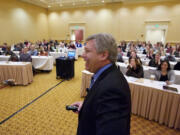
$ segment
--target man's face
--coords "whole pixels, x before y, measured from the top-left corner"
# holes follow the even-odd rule
[[[95,40],[90,40],[89,42],[88,40],[86,47],[85,45],[85,50],[82,56],[85,62],[86,62],[85,65],[85,69],[93,73],[97,72],[97,71],[100,67],[100,61],[101,63],[100,57],[101,59],[101,53],[97,53],[95,46]]]

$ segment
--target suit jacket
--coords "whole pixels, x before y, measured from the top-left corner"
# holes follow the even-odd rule
[[[104,71],[98,78],[94,84],[89,91],[88,94],[85,99],[83,105],[79,114],[79,122],[78,126],[77,135],[129,135],[130,133],[130,125],[131,103],[131,99],[129,86],[125,78],[121,72],[114,63],[113,65]]]

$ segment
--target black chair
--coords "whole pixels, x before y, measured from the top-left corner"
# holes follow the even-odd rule
[[[174,66],[174,70],[180,70],[180,62],[179,62]]]

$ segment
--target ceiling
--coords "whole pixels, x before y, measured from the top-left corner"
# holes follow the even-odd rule
[[[110,3],[131,3],[148,2],[154,2],[171,1],[176,1],[174,0],[19,0],[21,1],[29,3],[42,7],[47,8],[51,10],[56,9],[71,8],[86,7],[95,6],[99,6]]]

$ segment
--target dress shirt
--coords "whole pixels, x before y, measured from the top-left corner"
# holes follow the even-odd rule
[[[113,64],[111,63],[109,64],[108,64],[101,68],[92,76],[91,80],[90,89],[91,89],[93,85],[100,75]]]

